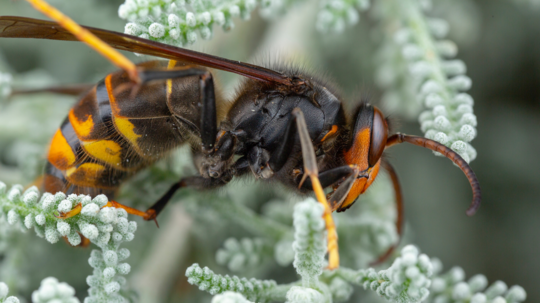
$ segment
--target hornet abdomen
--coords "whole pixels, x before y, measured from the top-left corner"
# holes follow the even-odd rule
[[[198,134],[198,122],[200,118],[199,91],[198,76],[148,82],[132,93],[133,86],[124,72],[120,71],[108,75],[80,99],[69,112],[68,116],[54,135],[47,157],[48,162],[46,166],[44,180],[44,190],[53,193],[60,191],[70,193],[95,195],[103,193],[112,196],[121,183],[142,169],[165,156],[171,150]],[[166,67],[166,61],[152,61],[139,65],[145,68]]]

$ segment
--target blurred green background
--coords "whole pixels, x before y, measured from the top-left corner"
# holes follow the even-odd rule
[[[447,269],[455,265],[461,266],[469,276],[479,273],[485,274],[490,282],[501,279],[509,285],[520,284],[528,293],[528,302],[540,302],[540,256],[540,6],[526,1],[496,0],[435,0],[433,15],[442,17],[450,23],[450,39],[456,42],[459,48],[458,58],[466,63],[473,86],[469,92],[475,100],[474,110],[478,120],[478,136],[472,143],[479,153],[472,165],[482,186],[483,203],[478,213],[470,218],[464,214],[472,196],[467,180],[459,170],[448,161],[420,148],[404,145],[393,148],[388,154],[400,177],[404,191],[408,241],[417,245],[426,255],[439,257]],[[360,23],[340,34],[321,34],[314,30],[316,8],[301,5],[275,24],[261,19],[255,13],[249,22],[237,20],[235,29],[228,34],[216,28],[214,40],[198,42],[192,48],[232,59],[259,63],[280,60],[299,63],[309,69],[323,73],[338,84],[347,100],[356,101],[367,93],[373,102],[384,108],[377,100],[381,94],[374,82],[378,38],[373,30],[375,23],[367,14],[362,14]],[[32,73],[23,84],[29,86],[43,84],[43,76],[36,76],[36,71],[47,76],[52,84],[95,82],[116,68],[85,46],[76,43],[17,39],[1,39],[0,53],[15,74]],[[90,269],[85,262],[89,251],[70,248],[61,244],[51,245],[31,236],[21,240],[41,242],[38,251],[26,252],[34,265],[52,261],[48,266],[30,268],[34,277],[27,282],[29,290],[36,289],[41,279],[52,275],[75,286],[80,298],[85,291],[84,278]],[[82,24],[122,32],[125,22],[116,16],[120,0],[90,0],[78,1],[53,0],[48,1]],[[43,122],[39,115],[33,118],[52,134],[76,99],[53,97],[28,102],[43,110]],[[28,183],[27,174],[18,174],[5,143],[0,149],[0,181]],[[44,18],[24,1],[0,0],[0,14]],[[385,112],[397,122],[395,131],[418,135],[422,135],[417,121],[400,116],[400,112]],[[198,259],[190,257],[186,264],[178,264],[178,278],[169,299],[173,301],[191,289],[183,279],[183,269]],[[141,222],[136,238],[152,239],[157,235],[154,227]],[[9,103],[0,109],[21,116],[25,116],[24,106]],[[222,85],[229,91],[238,78],[222,74]],[[76,272],[68,270],[72,265],[61,260],[83,263]],[[48,136],[34,139],[42,145],[49,140]],[[129,55],[136,63],[150,59]],[[137,260],[137,252],[132,250],[133,260]]]

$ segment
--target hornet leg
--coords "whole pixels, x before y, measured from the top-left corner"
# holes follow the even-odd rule
[[[127,213],[138,216],[142,217],[146,220],[150,220],[150,215],[142,211],[123,205],[113,200],[111,200],[103,207],[108,207],[121,208],[127,211]],[[67,219],[77,215],[81,212],[82,208],[82,204],[80,203],[74,207],[69,211],[64,213],[61,213],[57,216],[56,217],[60,219]]]
[[[339,181],[342,181],[329,198],[328,202],[332,212],[338,209],[341,204],[348,194],[355,180],[358,177],[359,171],[354,164],[350,166],[345,165],[328,170],[320,173],[319,175],[319,179],[322,187],[325,188],[334,184]],[[302,186],[302,188],[313,189],[312,181],[306,180]]]
[[[318,201],[324,206],[324,213],[323,217],[325,221],[328,234],[328,244],[329,262],[328,269],[332,270],[339,267],[339,258],[336,228],[331,214],[331,210],[327,202],[326,197],[318,177],[318,170],[316,158],[311,140],[308,132],[306,123],[303,114],[299,108],[295,108],[292,113],[296,117],[296,121],[300,137],[304,166],[304,178],[300,184],[302,184],[306,177],[309,176]]]
[[[452,161],[464,172],[471,186],[473,194],[473,200],[466,212],[468,216],[474,215],[480,206],[481,202],[481,192],[478,180],[474,172],[467,162],[456,152],[440,143],[426,138],[397,133],[389,137],[386,144],[386,148],[390,147],[397,144],[405,142],[439,152]]]
[[[323,172],[319,174],[320,182],[323,188],[330,186],[338,181],[342,181],[329,198],[328,202],[333,212],[334,211],[339,208],[343,200],[348,194],[353,183],[358,176],[359,172],[355,166],[341,166]],[[388,259],[397,247],[402,236],[403,232],[404,213],[403,200],[401,188],[397,175],[392,165],[386,161],[382,161],[383,166],[389,174],[394,188],[397,215],[396,222],[396,229],[399,237],[397,242],[390,247],[374,261],[369,265],[373,266],[381,263]],[[301,187],[307,189],[312,189],[312,185],[310,180],[307,180]]]
[[[202,189],[206,189],[218,187],[224,185],[228,182],[227,176],[224,176],[224,178],[216,179],[210,178],[206,178],[199,176],[189,177],[183,178],[178,182],[172,185],[168,191],[145,212],[139,211],[136,215],[140,215],[145,221],[153,220],[157,223],[156,218],[165,207],[176,192],[178,190],[182,188],[188,187]]]

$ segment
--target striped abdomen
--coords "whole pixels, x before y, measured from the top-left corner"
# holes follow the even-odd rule
[[[86,94],[79,101],[70,111],[64,122],[54,135],[47,158],[48,162],[45,170],[44,190],[54,193],[60,191],[70,193],[95,195],[103,193],[112,196],[120,184],[138,171],[166,155],[168,151],[183,143],[193,132],[197,133],[200,116],[198,103],[199,89],[197,77],[188,77],[171,80],[156,81],[143,85],[132,99],[132,87],[125,73],[121,71],[109,75]],[[165,67],[167,62],[152,61],[139,65],[146,68]]]

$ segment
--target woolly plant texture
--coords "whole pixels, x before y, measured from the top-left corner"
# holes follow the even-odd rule
[[[123,261],[129,257],[130,253],[128,249],[119,247],[124,242],[128,242],[133,240],[137,225],[135,221],[128,221],[126,210],[119,208],[105,207],[109,200],[103,195],[99,195],[92,200],[89,196],[72,194],[67,196],[61,192],[54,194],[46,193],[40,196],[36,187],[31,187],[22,193],[22,186],[16,185],[6,191],[6,185],[0,181],[0,213],[7,218],[7,223],[22,230],[33,229],[38,236],[53,244],[59,241],[60,237],[64,237],[71,245],[76,246],[81,244],[81,235],[96,245],[102,250],[93,250],[89,262],[94,269],[94,273],[87,278],[87,282],[90,287],[86,303],[110,301],[121,302],[125,299],[119,294],[122,286],[126,284],[126,280],[123,276],[130,272],[131,266]],[[39,291],[32,298],[48,297],[39,293],[47,293],[57,280],[52,279],[43,281],[41,286],[48,290]],[[59,215],[70,211],[74,209],[80,209],[80,213],[67,219],[59,218]],[[57,286],[64,290],[64,284]]]
[[[333,271],[326,270],[327,237],[322,206],[311,198],[301,198],[276,184],[266,187],[244,180],[232,182],[221,191],[200,192],[188,189],[174,197],[172,203],[181,201],[183,208],[195,221],[184,230],[174,230],[175,236],[187,238],[193,247],[182,248],[188,257],[168,267],[179,266],[185,278],[172,271],[165,281],[181,281],[181,295],[194,296],[189,301],[209,302],[203,293],[211,294],[213,303],[280,302],[298,303],[360,301],[366,294],[354,291],[354,286],[360,286],[387,302],[406,303],[426,302],[441,303],[518,303],[526,300],[526,291],[519,286],[508,287],[500,280],[488,287],[486,276],[478,275],[466,280],[462,269],[456,268],[442,274],[440,262],[423,254],[413,245],[397,248],[387,263],[376,269],[368,265],[400,240],[396,230],[396,208],[390,179],[381,171],[378,179],[354,206],[344,214],[334,216],[340,239],[341,268]],[[377,21],[372,31],[382,38],[376,57],[377,64],[376,79],[383,92],[383,99],[390,107],[418,120],[425,136],[450,146],[469,162],[478,155],[470,143],[476,135],[477,124],[472,97],[464,92],[472,86],[464,63],[456,58],[457,46],[445,38],[450,30],[446,20],[429,18],[430,0],[320,0],[312,26],[323,35],[335,35],[351,30],[367,10]],[[137,301],[129,285],[136,282],[132,271],[143,272],[143,263],[160,262],[146,257],[158,233],[145,226],[134,242],[137,223],[129,219],[125,210],[107,207],[108,198],[102,195],[94,197],[59,193],[39,193],[36,187],[8,186],[0,181],[0,251],[4,257],[1,261],[0,279],[7,282],[11,289],[23,293],[29,290],[21,264],[11,261],[33,250],[22,246],[16,239],[36,235],[55,245],[62,237],[72,245],[80,245],[85,237],[98,248],[88,251],[90,268],[81,260],[70,260],[73,271],[87,271],[88,294],[84,303]],[[216,25],[224,30],[233,30],[236,17],[248,21],[255,10],[270,22],[279,22],[294,5],[314,5],[306,0],[126,0],[118,9],[118,15],[129,22],[125,25],[125,33],[177,46],[191,45],[199,38],[212,39]],[[12,83],[25,77],[0,71],[0,103],[7,109],[0,118],[0,172],[29,184],[43,164],[42,152],[61,119],[46,111],[57,106],[5,102],[12,90]],[[145,209],[180,177],[196,174],[188,145],[154,166],[140,173],[122,188],[118,196],[137,208]],[[45,278],[31,296],[33,302],[80,302],[75,296],[75,289],[55,278]],[[16,297],[8,297],[8,285],[0,282],[0,302],[20,302]],[[8,110],[19,105],[30,118],[17,117]],[[79,208],[80,213],[65,220],[58,216]],[[156,255],[162,253],[177,254],[158,247]],[[144,283],[137,291],[149,292]],[[13,97],[20,102],[32,97]],[[12,166],[17,173],[4,172]],[[39,96],[40,101],[51,101],[45,96]],[[176,297],[167,293],[171,302]],[[165,223],[176,220],[166,217]],[[223,273],[227,269],[236,275]]]
[[[221,1],[201,0],[165,0],[155,1],[127,0],[119,7],[118,14],[122,19],[129,21],[125,27],[125,33],[178,46],[190,45],[196,42],[199,35],[204,40],[212,39],[214,26],[220,26],[223,30],[228,31],[234,28],[233,18],[239,17],[244,20],[249,20],[252,12],[258,6],[263,17],[274,19],[285,13],[290,6],[302,0],[225,0]],[[342,32],[345,27],[354,25],[359,21],[359,15],[358,10],[367,10],[370,4],[369,0],[320,0],[320,11],[317,18],[316,25],[317,29],[323,32],[331,31]]]
[[[374,11],[376,16],[382,24],[384,39],[379,55],[380,66],[377,72],[377,78],[379,85],[387,90],[383,98],[390,107],[402,109],[411,115],[415,115],[423,105],[428,108],[419,115],[419,122],[426,137],[444,144],[456,151],[468,162],[475,159],[477,155],[476,150],[469,144],[476,136],[477,119],[473,112],[473,97],[463,92],[471,88],[472,80],[465,75],[466,69],[465,63],[458,59],[451,59],[457,55],[457,47],[453,42],[445,39],[449,31],[449,25],[445,20],[426,17],[420,1],[413,0],[399,1],[382,0]]]

